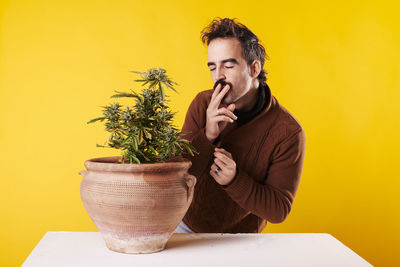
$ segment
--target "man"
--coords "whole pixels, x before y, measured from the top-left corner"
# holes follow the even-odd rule
[[[228,18],[216,18],[202,32],[202,41],[208,45],[208,64],[215,89],[200,92],[192,102],[188,110],[182,130],[186,134],[182,137],[187,139],[195,146],[199,153],[189,159],[193,162],[189,173],[197,177],[192,204],[175,233],[194,232],[225,233],[257,233],[263,230],[268,221],[272,223],[280,223],[288,216],[298,188],[304,160],[305,142],[304,131],[299,123],[272,95],[268,86],[263,68],[266,54],[257,37],[246,26]]]

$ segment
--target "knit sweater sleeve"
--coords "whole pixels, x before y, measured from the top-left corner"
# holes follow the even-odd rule
[[[204,98],[199,93],[194,99],[191,103],[188,109],[182,129],[183,135],[181,137],[191,142],[192,145],[197,149],[197,153],[193,157],[189,155],[185,156],[192,161],[192,165],[189,171],[193,176],[199,177],[205,170],[209,165],[212,159],[213,154],[215,149],[215,145],[208,140],[205,134],[206,116],[206,110],[208,105]]]
[[[272,223],[280,223],[284,221],[290,212],[293,201],[299,185],[304,160],[305,148],[305,134],[302,128],[280,143],[276,149],[270,166],[268,172],[265,184],[258,183],[244,171],[239,168],[233,182],[224,188],[231,198],[235,201],[244,209]]]

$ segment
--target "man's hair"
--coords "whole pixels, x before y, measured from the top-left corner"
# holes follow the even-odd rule
[[[209,45],[211,41],[217,38],[224,38],[231,37],[235,38],[239,40],[241,44],[243,56],[249,66],[254,60],[259,60],[261,64],[261,69],[260,73],[257,78],[262,85],[265,85],[267,80],[266,75],[268,72],[263,69],[265,61],[265,59],[269,59],[266,53],[265,49],[256,35],[249,30],[246,26],[240,23],[235,21],[235,19],[223,18],[217,17],[206,27],[201,31],[201,39],[203,43]]]

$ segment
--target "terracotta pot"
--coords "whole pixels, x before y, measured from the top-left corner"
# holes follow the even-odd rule
[[[119,157],[105,157],[87,160],[85,164],[87,171],[78,172],[83,176],[80,188],[81,198],[84,206],[105,241],[108,248],[114,251],[125,253],[149,253],[163,250],[169,238],[184,216],[192,201],[194,186],[197,178],[187,173],[192,163],[188,160],[184,159],[172,162],[149,164],[118,164]]]

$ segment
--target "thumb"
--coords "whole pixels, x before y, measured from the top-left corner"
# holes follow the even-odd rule
[[[230,104],[227,108],[229,111],[233,112],[235,109],[235,104],[231,103],[233,104]]]

